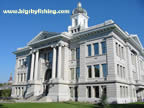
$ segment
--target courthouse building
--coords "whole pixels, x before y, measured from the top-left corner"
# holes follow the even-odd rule
[[[68,101],[97,102],[99,101],[102,94],[106,94],[108,102],[113,103],[126,103],[140,101],[144,100],[144,49],[137,35],[130,34],[126,32],[117,25],[114,21],[110,20],[106,21],[103,23],[94,26],[88,27],[88,20],[89,18],[85,9],[83,9],[81,3],[78,3],[77,8],[73,10],[71,15],[72,25],[68,27],[68,31],[60,33],[42,31],[28,43],[25,47],[17,49],[14,53],[16,56],[16,63],[14,80],[12,90],[12,97],[25,101],[55,102],[58,101]]]

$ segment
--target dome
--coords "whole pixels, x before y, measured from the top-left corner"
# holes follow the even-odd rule
[[[79,2],[76,9],[73,10],[72,15],[80,13],[82,13],[86,15],[87,15],[87,11],[86,10],[82,8],[82,4]]]

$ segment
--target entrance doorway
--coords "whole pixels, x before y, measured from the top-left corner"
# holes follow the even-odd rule
[[[48,83],[49,81],[52,77],[52,69],[47,69],[45,75],[45,91],[44,92],[45,96],[47,96],[49,92],[49,84]]]
[[[52,69],[47,69],[45,75],[45,81],[49,81],[51,79],[52,75]]]

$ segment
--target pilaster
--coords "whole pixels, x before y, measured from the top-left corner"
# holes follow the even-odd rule
[[[31,65],[30,78],[31,82],[33,80],[34,68],[34,60],[35,62],[34,58],[35,60],[35,55],[33,51],[32,56]]]
[[[53,47],[53,56],[52,69],[52,77],[54,80],[56,73],[56,49],[57,48]]]
[[[35,66],[35,67],[34,80],[37,80],[38,69],[39,57],[39,51],[36,51],[36,55]]]

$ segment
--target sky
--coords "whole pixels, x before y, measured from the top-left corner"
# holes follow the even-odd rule
[[[17,48],[26,46],[27,43],[37,35],[40,31],[57,32],[62,32],[67,31],[67,27],[72,24],[71,23],[71,19],[70,18],[72,10],[77,7],[77,3],[80,2],[82,3],[82,7],[87,10],[89,18],[88,26],[92,26],[98,24],[110,19],[114,20],[114,22],[120,26],[123,30],[128,32],[130,34],[137,34],[139,37],[141,41],[143,46],[144,46],[144,0],[0,0],[0,83],[5,82],[7,82],[9,78],[11,72],[14,76],[16,57],[16,56],[11,52],[16,51]],[[50,14],[28,15],[20,14],[22,15],[14,14],[3,14],[3,10],[12,10],[15,9],[41,9],[62,10],[70,10],[70,14],[55,14],[57,15]]]

